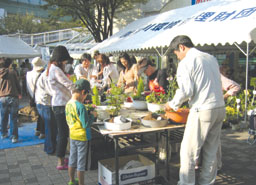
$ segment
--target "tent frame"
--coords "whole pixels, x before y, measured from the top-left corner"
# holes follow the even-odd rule
[[[249,56],[253,53],[256,48],[256,45],[249,53],[249,44],[250,43],[246,42],[246,51],[243,50],[239,45],[239,44],[235,42],[234,44],[246,57],[246,74],[245,89],[246,90],[245,97],[245,105],[244,120],[246,125],[247,121],[247,112],[248,96],[248,76],[249,60]]]

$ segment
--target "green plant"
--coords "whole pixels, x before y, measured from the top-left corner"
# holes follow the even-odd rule
[[[111,87],[109,93],[107,95],[108,107],[109,107],[108,111],[111,116],[115,116],[118,115],[119,112],[121,108],[121,105],[124,101],[127,95],[124,92],[123,88],[118,87],[114,84],[112,82]]]
[[[171,77],[169,77],[169,81],[168,79],[169,83],[167,95],[169,98],[169,99],[173,99],[173,98],[175,94],[177,89],[178,89],[178,85],[177,80],[175,75],[174,79],[171,75]]]
[[[250,80],[250,86],[253,86],[255,91],[256,87],[256,77],[252,77]]]
[[[239,122],[242,118],[242,113],[235,108],[230,106],[226,106],[226,116],[223,122],[223,124],[227,124],[231,123],[234,124],[238,124]]]
[[[133,100],[143,100],[141,101],[145,100],[145,95],[143,94],[144,92],[144,83],[142,78],[140,76],[139,81],[137,87],[137,91],[135,95],[131,96],[133,97]]]
[[[169,98],[168,95],[166,95],[165,93],[157,92],[153,92],[155,91],[151,92],[147,97],[146,95],[146,101],[149,103],[163,104],[167,102]]]
[[[100,98],[98,90],[96,86],[94,86],[93,91],[92,102],[93,104],[98,106],[99,104],[100,106]]]
[[[94,104],[84,104],[88,112],[94,111],[96,109],[96,105]]]
[[[176,79],[176,77],[174,78],[173,79],[171,75],[168,79],[169,85],[166,93],[163,88],[160,88],[159,90],[151,92],[147,97],[146,95],[146,101],[149,103],[163,104],[168,102],[168,100],[173,98],[178,87]]]

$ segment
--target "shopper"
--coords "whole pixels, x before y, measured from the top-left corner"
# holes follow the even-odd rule
[[[45,64],[40,57],[36,57],[31,61],[33,69],[32,70],[27,72],[26,76],[26,80],[27,90],[30,96],[30,102],[36,103],[35,102],[36,84],[37,81],[44,69],[45,65]],[[45,138],[45,126],[42,118],[39,113],[39,115],[38,116],[36,129],[35,134],[37,136],[41,139]],[[36,104],[35,105],[36,107]]]
[[[142,58],[138,63],[138,68],[139,74],[145,73],[148,78],[147,83],[148,84],[146,88],[147,90],[154,91],[163,91],[163,89],[166,93],[168,89],[168,82],[167,77],[168,79],[167,70],[168,69],[157,69],[151,60],[150,60],[146,58]]]
[[[52,110],[51,103],[52,96],[51,92],[47,75],[47,71],[45,70],[40,76],[38,79],[36,84],[35,99],[38,112],[44,123],[45,130],[45,134],[44,151],[48,154],[54,154],[56,150],[57,129],[56,120],[55,122],[54,114]]]
[[[177,90],[173,99],[166,104],[166,110],[177,110],[185,101],[189,100],[190,110],[181,146],[180,155],[180,164],[179,185],[191,184],[195,184],[195,165],[201,151],[202,149],[202,168],[198,182],[200,184],[214,184],[217,172],[217,152],[220,141],[220,137],[222,122],[225,116],[225,107],[222,89],[219,67],[216,58],[206,53],[200,51],[195,48],[191,40],[188,36],[181,35],[174,38],[170,44],[170,48],[180,61],[178,66],[177,73],[178,90]]]
[[[80,63],[80,64],[76,66],[74,72],[76,76],[77,81],[78,80],[82,78],[85,79],[90,80],[93,70],[93,64],[91,64],[91,55],[87,53],[85,53],[81,56]]]
[[[57,46],[53,51],[52,56],[50,60],[50,65],[48,66],[48,70],[47,74],[50,87],[52,95],[52,99],[51,103],[57,125],[58,132],[57,139],[56,155],[58,158],[58,163],[56,168],[59,170],[68,170],[67,160],[65,157],[67,144],[69,135],[69,131],[68,126],[66,120],[65,111],[65,107],[66,103],[70,100],[71,96],[71,91],[74,86],[73,82],[68,79],[64,72],[65,68],[65,65],[71,58],[65,46]]]
[[[96,116],[96,112],[88,112],[84,104],[83,103],[91,90],[89,81],[83,79],[79,79],[81,80],[76,81],[74,90],[72,92],[72,97],[69,101],[66,106],[66,117],[69,128],[70,134],[70,147],[69,166],[68,170],[70,179],[69,185],[78,184],[75,180],[75,170],[77,170],[78,182],[79,185],[84,185],[84,174],[87,156],[88,145],[89,146],[88,142],[91,138],[91,131],[90,127],[93,121]]]
[[[10,133],[12,141],[12,143],[14,143],[18,142],[18,121],[17,123],[18,115],[19,99],[21,99],[21,89],[16,72],[14,70],[10,70],[9,67],[12,63],[11,59],[8,59],[0,58],[0,118],[1,134],[1,138],[4,139],[8,137],[8,131],[7,126],[9,122],[10,126]]]
[[[119,76],[118,71],[115,65],[111,63],[110,62],[109,58],[105,55],[103,54],[99,54],[96,59],[96,60],[100,65],[102,70],[103,78],[101,80],[97,80],[99,81],[97,82],[101,84],[101,88],[107,90],[109,87],[110,89],[110,84],[112,83],[116,84],[118,80]]]
[[[119,60],[117,64],[122,70],[121,70],[117,84],[118,87],[124,86],[125,89],[125,93],[134,93],[135,90],[136,92],[137,83],[139,79],[138,68],[137,64],[133,61],[127,53],[123,53],[119,56]]]

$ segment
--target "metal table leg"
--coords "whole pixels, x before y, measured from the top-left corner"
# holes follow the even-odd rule
[[[158,162],[159,152],[159,134],[160,133],[156,132],[156,140],[155,153],[155,157],[154,155],[155,161],[155,168],[156,176],[160,175],[159,174]]]
[[[118,137],[114,137],[115,152],[115,169],[116,181],[116,185],[119,185],[119,156],[118,158],[119,154],[119,148],[118,141]]]
[[[167,130],[165,130],[166,138],[166,159],[165,164],[166,162],[165,166],[166,164],[166,177],[168,181],[170,180],[169,175],[169,131]]]

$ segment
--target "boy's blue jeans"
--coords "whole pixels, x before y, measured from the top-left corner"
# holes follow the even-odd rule
[[[0,118],[1,132],[2,136],[8,134],[8,132],[7,127],[9,121],[10,124],[10,135],[15,138],[18,139],[18,125],[17,121],[18,117],[19,101],[17,97],[5,96],[7,97],[0,97]]]

